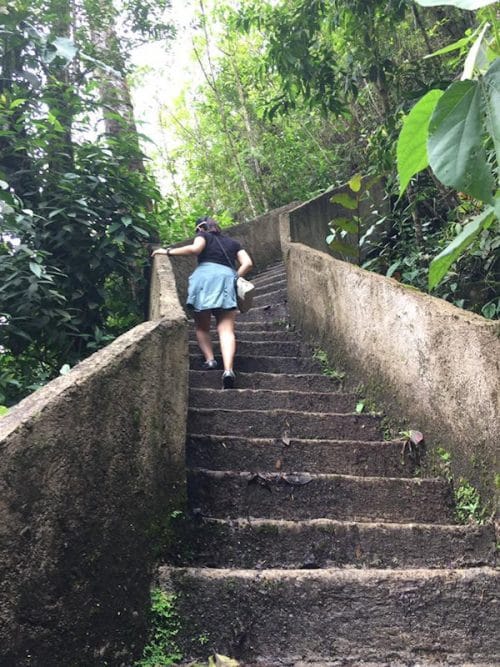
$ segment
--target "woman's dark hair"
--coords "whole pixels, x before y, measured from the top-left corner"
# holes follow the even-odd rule
[[[212,217],[207,216],[196,219],[196,232],[203,231],[216,234],[221,234],[221,229],[218,223]]]

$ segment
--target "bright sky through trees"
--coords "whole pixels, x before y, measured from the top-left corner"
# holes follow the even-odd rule
[[[156,144],[166,139],[160,133],[159,116],[162,106],[167,105],[178,95],[187,81],[198,77],[198,66],[194,65],[190,57],[192,45],[193,22],[196,8],[193,0],[172,0],[172,7],[167,16],[171,17],[177,32],[175,39],[165,44],[161,42],[150,43],[137,48],[132,55],[132,62],[136,68],[136,72],[132,79],[132,91],[135,114],[143,132]],[[145,146],[146,153],[151,154],[151,146]]]

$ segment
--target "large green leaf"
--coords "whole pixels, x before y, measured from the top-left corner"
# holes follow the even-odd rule
[[[497,170],[500,169],[500,58],[497,58],[491,65],[484,77],[480,82],[482,89],[482,95],[486,112],[488,129],[493,139],[496,153],[497,163]]]
[[[362,182],[362,174],[358,173],[351,177],[352,178],[348,181],[348,185],[353,192],[359,192],[361,188]]]
[[[347,209],[354,210],[358,207],[358,201],[347,193],[341,193],[336,194],[331,197],[330,202],[333,203],[337,203]]]
[[[491,223],[495,216],[494,207],[488,206],[484,211],[467,224],[454,240],[438,255],[430,263],[428,280],[429,290],[434,289],[441,281],[446,274],[453,263],[462,255],[464,251],[475,239],[482,229],[486,228]]]
[[[349,233],[359,233],[359,223],[357,219],[353,218],[342,217],[338,217],[331,220],[329,224],[332,228],[344,230]]]
[[[423,59],[426,59],[446,54],[455,50],[461,49],[469,44],[472,40],[476,38],[479,30],[479,28],[474,31],[474,32],[467,36],[460,39],[455,42],[444,47],[430,54],[425,55]]]
[[[345,242],[338,239],[334,239],[328,243],[329,247],[334,251],[340,254],[354,259],[358,259],[359,253],[358,247]]]
[[[414,175],[428,166],[427,143],[429,122],[437,102],[444,93],[440,90],[431,90],[422,98],[418,101],[404,120],[397,146],[397,165],[400,184],[400,196],[404,192],[410,180]]]
[[[497,0],[416,0],[416,2],[422,6],[427,7],[431,7],[445,5],[451,5],[459,8],[465,10],[475,10],[490,4],[494,4]]]
[[[494,179],[487,161],[482,141],[483,125],[481,107],[481,90],[478,81],[457,81],[447,89],[438,101],[429,124],[429,137],[427,146],[430,165],[436,175],[442,183],[472,196],[487,203],[492,203],[493,199],[492,194]]]
[[[467,56],[464,64],[464,68],[463,73],[461,77],[462,80],[469,79],[473,78],[474,70],[476,66],[476,62],[480,60],[479,56],[482,43],[486,32],[490,26],[488,22],[486,22],[483,27],[480,33],[476,39]]]

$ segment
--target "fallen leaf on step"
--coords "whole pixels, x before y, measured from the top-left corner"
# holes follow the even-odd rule
[[[281,439],[282,443],[286,446],[289,446],[291,441],[291,440],[288,433],[286,432],[284,433],[283,434]]]
[[[282,465],[282,461],[281,459],[277,459],[275,465],[275,469],[277,470],[281,470]]]
[[[421,444],[423,442],[424,438],[423,434],[420,432],[415,430],[411,430],[410,433],[410,440],[412,444],[417,445]]]
[[[236,660],[219,654],[214,654],[216,655],[209,658],[209,667],[239,667],[240,663]]]
[[[273,473],[245,473],[244,477],[247,481],[248,485],[258,485],[263,487],[272,493],[271,483],[273,480]]]

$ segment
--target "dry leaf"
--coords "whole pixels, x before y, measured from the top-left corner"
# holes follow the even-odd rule
[[[209,667],[239,667],[240,663],[236,660],[219,654],[214,654],[216,655],[209,658]]]
[[[291,441],[291,440],[288,433],[286,432],[282,435],[281,439],[282,443],[286,446],[289,446]]]

